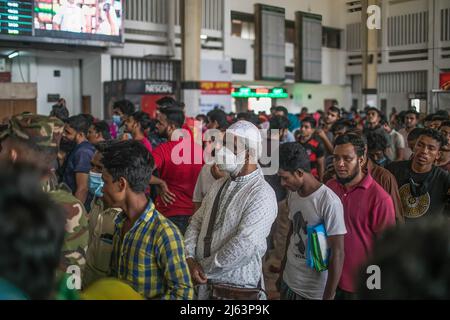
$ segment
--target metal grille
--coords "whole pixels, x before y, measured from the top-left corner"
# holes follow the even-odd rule
[[[450,8],[446,8],[441,10],[441,41],[450,41]]]
[[[180,61],[164,60],[152,60],[139,58],[121,57],[112,57],[112,81],[121,80],[149,80],[172,81],[177,81],[180,77]]]
[[[422,12],[418,13],[410,14],[400,16],[388,17],[388,45],[392,47],[397,46],[402,46],[418,44],[423,44],[428,42],[428,12]]]
[[[125,16],[127,20],[146,22],[161,24],[167,24],[167,12],[168,8],[166,0],[125,0]],[[223,31],[223,16],[224,0],[203,0],[202,7],[202,29]],[[176,0],[175,3],[175,21],[176,25],[180,25],[180,19],[181,9],[180,0]]]
[[[361,23],[355,23],[347,25],[346,30],[347,28],[347,49],[349,52],[354,51],[361,51]]]
[[[383,73],[379,75],[377,83],[378,91],[381,93],[402,93],[423,92],[427,92],[427,71],[416,71],[412,72],[405,72],[387,73]],[[357,94],[361,93],[362,89],[362,80],[360,75],[354,75],[351,77],[352,81],[352,92]]]

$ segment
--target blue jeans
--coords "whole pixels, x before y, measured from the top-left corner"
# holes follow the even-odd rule
[[[191,217],[191,215],[180,215],[178,216],[174,216],[167,218],[170,220],[178,227],[182,234],[183,235],[184,235],[186,231],[189,224],[189,220]]]

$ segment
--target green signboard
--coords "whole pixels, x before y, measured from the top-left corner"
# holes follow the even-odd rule
[[[287,92],[285,88],[274,88],[270,89],[266,88],[258,88],[254,89],[246,87],[240,87],[242,88],[233,89],[232,93],[232,97],[237,98],[267,98],[282,99],[289,98],[289,94]]]

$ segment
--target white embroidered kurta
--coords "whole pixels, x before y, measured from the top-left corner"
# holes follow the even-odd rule
[[[260,168],[246,176],[237,178],[233,181],[229,178],[223,178],[216,181],[206,196],[200,208],[193,217],[185,235],[185,241],[187,253],[187,257],[193,257],[201,264],[209,280],[215,283],[223,283],[243,287],[256,287],[262,276],[262,260],[267,248],[267,238],[277,214],[277,203],[274,191],[264,178]],[[207,230],[214,200],[220,188],[225,182],[226,184],[220,196],[219,209],[213,231],[210,257],[204,259],[204,240]]]

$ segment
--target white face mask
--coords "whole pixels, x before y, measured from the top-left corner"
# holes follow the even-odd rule
[[[216,151],[215,156],[215,161],[218,167],[221,171],[228,172],[231,177],[236,177],[242,170],[245,164],[246,152],[245,150],[236,155],[227,148],[223,147]]]

